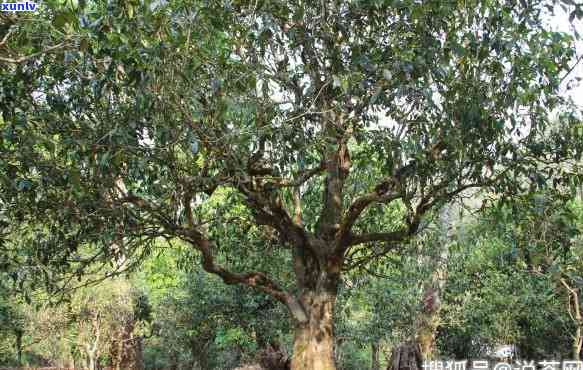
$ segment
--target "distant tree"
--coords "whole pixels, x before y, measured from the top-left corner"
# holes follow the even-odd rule
[[[143,296],[138,294],[125,279],[117,279],[103,283],[99,287],[86,288],[77,292],[73,295],[70,307],[70,313],[74,328],[75,343],[86,362],[86,367],[90,370],[98,369],[99,361],[103,358],[114,370],[143,370],[142,349],[142,339],[139,329],[141,323],[149,318],[149,307]]]
[[[30,365],[48,365],[60,367],[71,367],[80,366],[92,370],[99,368],[101,362],[115,369],[139,370],[143,369],[142,356],[142,325],[149,320],[149,306],[141,294],[134,289],[127,280],[118,278],[95,286],[79,288],[73,292],[59,305],[50,304],[46,296],[38,295],[36,300],[24,308],[23,345],[31,356]]]
[[[573,108],[558,92],[575,63],[574,35],[549,30],[544,21],[557,3],[569,7],[573,19],[582,17],[581,5],[556,0],[442,1],[187,1],[75,2],[67,6],[49,2],[37,14],[10,17],[10,25],[2,27],[0,55],[0,199],[2,218],[8,224],[8,242],[2,253],[14,255],[18,263],[8,265],[18,281],[30,277],[52,282],[58,288],[74,281],[63,277],[69,273],[83,275],[112,264],[114,273],[140,264],[157,240],[183,240],[200,253],[201,267],[229,284],[242,284],[272,297],[287,307],[295,327],[292,370],[335,370],[333,322],[338,285],[345,270],[375,261],[417,235],[424,218],[468,189],[485,188],[508,195],[521,192],[526,183],[568,182],[574,167],[555,165],[580,158],[582,141]],[[270,277],[249,253],[267,247],[287,252],[286,266]],[[398,204],[400,211],[389,224],[369,223],[372,215]],[[551,131],[548,122],[553,111],[562,113]],[[295,284],[281,284],[293,275]]]
[[[577,203],[552,189],[540,189],[535,193],[509,200],[500,200],[470,226],[465,236],[461,237],[454,254],[450,272],[451,278],[446,290],[444,324],[440,332],[440,347],[448,356],[463,357],[468,355],[477,357],[486,355],[485,349],[504,344],[516,344],[524,358],[540,359],[558,355],[568,358],[577,358],[581,350],[579,344],[581,325],[577,319],[575,298],[581,287],[581,228],[583,219],[577,217]]]

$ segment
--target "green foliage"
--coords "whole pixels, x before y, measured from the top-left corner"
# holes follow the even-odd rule
[[[511,2],[345,2],[328,11],[294,2],[283,4],[236,2],[143,2],[86,2],[70,3],[50,2],[30,20],[6,16],[12,23],[7,43],[11,54],[29,56],[63,40],[64,46],[17,63],[3,62],[0,90],[2,95],[2,202],[14,245],[21,250],[19,278],[54,280],[68,270],[80,275],[90,270],[90,264],[124,254],[131,265],[141,262],[157,237],[188,239],[182,230],[187,220],[185,198],[196,199],[195,224],[208,225],[208,237],[217,240],[236,231],[261,245],[270,238],[254,226],[256,211],[245,193],[253,154],[260,153],[273,178],[288,177],[320,163],[330,143],[330,130],[314,110],[334,111],[353,153],[353,169],[342,196],[345,205],[383,179],[409,167],[415,176],[404,174],[400,197],[409,221],[421,216],[422,211],[445,202],[464,187],[493,185],[495,191],[515,193],[532,167],[532,158],[564,158],[581,155],[573,110],[557,89],[574,56],[573,35],[545,30],[542,15],[552,3],[537,1],[527,7]],[[318,223],[318,207],[304,204],[304,225],[313,231]],[[548,112],[559,108],[565,112],[550,135]],[[321,181],[314,181],[303,192],[307,199],[323,190]],[[275,193],[289,206],[292,192],[273,183]],[[364,221],[356,223],[355,231],[372,232],[382,230]],[[226,202],[207,194],[222,185]],[[547,178],[548,169],[540,167],[535,181]],[[235,260],[244,260],[246,249],[237,248]],[[388,126],[373,112],[384,112]],[[403,223],[403,218],[392,221],[391,228]],[[269,197],[268,183],[259,190]],[[119,251],[109,248],[122,240]],[[329,21],[312,23],[322,15]],[[363,175],[375,181],[363,184]],[[33,34],[48,34],[41,41]]]
[[[252,351],[272,336],[287,342],[289,326],[275,300],[305,311],[311,293],[335,296],[339,286],[368,282],[361,274],[389,274],[394,280],[370,280],[370,290],[344,291],[337,310],[348,319],[337,326],[354,338],[383,339],[405,337],[423,271],[409,272],[413,258],[398,250],[426,228],[438,209],[474,187],[511,201],[494,215],[506,222],[481,221],[462,249],[451,292],[446,340],[453,353],[478,332],[481,342],[525,341],[524,327],[544,325],[548,320],[517,315],[536,302],[548,305],[547,313],[557,309],[550,299],[557,276],[577,283],[581,256],[574,243],[573,212],[545,199],[517,197],[551,187],[560,190],[582,183],[577,167],[564,164],[581,160],[583,142],[579,109],[559,92],[575,61],[575,44],[580,35],[550,31],[544,21],[556,4],[567,7],[572,21],[581,17],[583,9],[572,1],[324,1],[311,4],[301,1],[131,1],[47,1],[40,11],[27,17],[0,14],[0,271],[14,288],[30,296],[39,288],[52,296],[101,273],[111,277],[145,266],[144,288],[149,297],[125,299],[116,307],[116,290],[77,296],[77,312],[115,312],[151,325],[152,354],[165,353],[168,364],[205,360],[205,355],[178,356],[194,349]],[[156,255],[162,247],[180,252],[167,258]],[[248,287],[271,296],[250,297]],[[202,275],[199,266],[223,280]],[[362,360],[357,350],[348,362]],[[374,318],[361,326],[359,316]],[[456,313],[453,302],[467,309]]]
[[[560,278],[576,279],[581,275],[580,260],[573,256],[580,253],[581,246],[579,242],[581,222],[573,211],[580,207],[577,202],[567,202],[565,198],[551,190],[508,201],[501,202],[478,220],[462,241],[461,248],[456,253],[454,269],[450,270],[446,294],[445,323],[440,332],[440,344],[445,354],[458,358],[466,356],[483,356],[486,348],[500,344],[518,344],[524,358],[540,358],[556,356],[571,357],[570,342],[574,328],[569,319],[565,304],[566,293],[560,283]]]
[[[148,292],[153,311],[152,326],[152,334],[146,340],[145,364],[149,368],[165,368],[173,365],[188,366],[194,364],[210,366],[235,366],[245,360],[254,360],[255,353],[271,341],[289,341],[289,321],[283,310],[267,297],[255,295],[246,288],[234,286],[226,286],[216,278],[192,268],[189,254],[179,254],[168,251],[148,260],[136,278]],[[273,262],[277,260],[272,257],[269,261]]]
[[[17,300],[10,296],[9,292],[0,285],[0,364],[4,364],[17,365],[17,356],[15,352],[17,337],[23,334],[25,326],[25,317],[21,303]]]

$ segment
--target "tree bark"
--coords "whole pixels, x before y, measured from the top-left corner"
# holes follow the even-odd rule
[[[201,370],[206,370],[208,367],[208,353],[207,348],[208,344],[208,340],[200,340],[200,338],[190,338],[190,348],[192,359],[191,369],[194,370],[200,369]]]
[[[179,366],[178,361],[178,353],[174,351],[173,350],[170,354],[170,367],[169,365],[170,370],[178,370]]]
[[[16,345],[17,363],[18,367],[22,367],[22,341],[23,331],[21,330],[16,330],[16,340],[15,347]]]
[[[444,289],[447,279],[447,263],[449,256],[449,243],[452,239],[451,216],[453,209],[453,205],[446,205],[441,209],[439,219],[440,237],[434,247],[436,248],[431,256],[419,259],[419,265],[427,264],[432,267],[432,272],[423,289],[420,311],[415,323],[414,336],[409,342],[401,344],[393,350],[389,370],[410,370],[421,369],[423,361],[432,358],[435,345],[435,339],[439,323],[439,316],[441,305],[441,293]]]
[[[436,333],[439,322],[439,290],[435,288],[429,283],[424,290],[422,302],[422,308],[416,321],[415,336],[411,341],[401,344],[392,351],[391,360],[387,370],[422,370],[423,361],[431,358],[433,353]]]
[[[371,370],[380,370],[379,347],[379,345],[378,341],[375,341],[371,343]]]
[[[575,337],[574,335],[573,342],[573,360],[576,361],[580,361],[581,359],[581,352],[583,345],[583,332],[582,327],[583,326],[579,325],[576,330]]]
[[[327,292],[322,291],[308,293],[301,300],[308,317],[308,322],[296,324],[293,348],[293,355],[291,363],[291,370],[336,370],[334,358],[333,315],[333,311],[336,298],[336,292]]]
[[[571,337],[573,338],[572,349],[572,355],[574,360],[579,361],[581,357],[581,352],[583,345],[583,314],[579,300],[579,289],[571,287],[563,277],[560,281],[567,291],[567,311],[573,322],[576,327],[575,334]]]
[[[439,323],[440,300],[441,288],[436,288],[432,285],[428,285],[425,289],[423,294],[422,309],[417,319],[416,341],[419,347],[419,350],[423,359],[427,359],[431,358],[434,351],[436,334]]]
[[[97,370],[96,365],[97,352],[98,348],[99,339],[99,335],[97,335],[96,338],[92,344],[93,345],[86,344],[85,346],[88,363],[87,366],[88,366],[88,370]]]
[[[145,366],[144,367],[143,350],[143,341],[141,336],[135,338],[135,340],[133,348],[134,357],[135,369],[138,370],[144,370]]]
[[[262,368],[266,370],[290,370],[290,359],[277,341],[272,341],[264,347],[258,354],[258,361]]]
[[[392,352],[390,361],[387,370],[422,370],[422,361],[423,361],[420,349],[418,343],[415,341],[402,344],[395,348]]]
[[[88,354],[88,370],[96,370],[95,363],[95,355],[93,352],[89,351]]]

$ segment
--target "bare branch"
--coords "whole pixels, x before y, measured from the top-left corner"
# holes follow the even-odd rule
[[[396,231],[388,232],[370,233],[358,235],[351,235],[349,242],[349,246],[372,242],[385,242],[392,243],[399,242],[403,241],[406,237],[411,235],[415,231],[410,227],[406,227]]]
[[[325,167],[325,162],[321,162],[319,166],[311,169],[300,172],[293,180],[277,178],[269,177],[257,177],[257,179],[273,182],[275,186],[280,187],[298,187],[302,185],[316,175],[324,171]]]
[[[407,217],[407,226],[395,231],[389,232],[385,232],[371,233],[359,235],[349,235],[347,247],[370,242],[390,242],[392,243],[405,241],[409,237],[413,235],[418,229],[421,219],[425,213],[434,207],[439,202],[445,202],[450,200],[460,193],[468,189],[488,185],[485,183],[474,183],[464,185],[450,192],[445,192],[439,195],[438,194],[445,188],[441,185],[434,187],[431,192],[421,199],[414,212]]]
[[[0,56],[0,62],[10,63],[11,64],[19,64],[34,58],[41,55],[51,53],[57,51],[65,46],[67,42],[62,42],[62,43],[52,46],[44,50],[25,56],[24,56],[17,58],[8,58]]]
[[[197,250],[201,253],[203,269],[207,272],[218,276],[227,284],[242,284],[253,288],[269,295],[287,306],[295,319],[301,322],[307,321],[307,317],[301,306],[295,297],[281,289],[276,283],[261,272],[235,273],[231,272],[216,264],[213,255],[214,246],[213,242],[206,238],[196,227],[191,206],[192,194],[186,193],[183,199],[188,227],[184,228],[161,220],[163,226],[170,229],[175,235],[188,242]],[[122,199],[125,202],[129,202],[146,211],[156,217],[160,216],[154,207],[143,198],[133,195],[129,195]],[[292,226],[299,227],[292,224]]]
[[[12,31],[13,30],[9,29],[5,36],[2,39],[2,41],[0,41],[0,47],[2,47],[7,41],[12,32]]]
[[[559,83],[560,84],[571,74],[583,59],[583,54],[578,57],[573,65],[560,80]]]
[[[394,252],[400,248],[405,245],[402,243],[385,243],[381,249],[372,252],[372,254],[356,258],[351,256],[347,256],[343,268],[344,271],[349,271],[358,268],[364,268],[369,262],[388,255],[389,253]]]
[[[309,248],[315,251],[310,242],[312,238],[308,231],[299,223],[294,222],[283,205],[279,196],[275,191],[271,192],[261,189],[263,191],[256,191],[249,188],[250,184],[239,183],[237,188],[241,193],[247,197],[247,206],[253,211],[257,224],[269,226],[277,230],[282,238],[288,241],[297,248]]]
[[[358,198],[352,203],[343,219],[342,223],[340,227],[339,240],[342,241],[349,235],[354,224],[366,208],[373,203],[388,203],[401,197],[402,195],[396,192],[391,192],[383,193],[377,190],[366,194]],[[339,246],[343,248],[347,246],[343,245]]]
[[[582,316],[579,304],[579,297],[578,290],[573,288],[568,285],[564,278],[561,278],[560,281],[562,285],[566,288],[569,294],[568,313],[572,320],[577,323],[583,323],[583,316]],[[571,301],[573,302],[571,305]]]

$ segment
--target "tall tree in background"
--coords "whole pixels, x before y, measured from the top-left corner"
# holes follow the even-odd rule
[[[3,254],[11,257],[5,268],[16,282],[38,277],[59,287],[71,284],[70,273],[81,275],[109,266],[110,273],[133,267],[149,253],[154,241],[181,239],[200,253],[201,267],[229,284],[243,284],[265,293],[287,306],[296,328],[291,369],[334,370],[333,312],[342,272],[382,257],[417,234],[425,216],[470,188],[485,188],[507,194],[519,193],[526,182],[567,181],[573,166],[555,164],[580,158],[581,133],[571,107],[557,92],[575,62],[574,37],[546,29],[543,22],[558,1],[527,0],[481,1],[337,1],[172,1],[79,2],[68,7],[53,1],[33,16],[10,16],[0,31],[0,114],[0,216],[7,234]],[[249,255],[267,244],[289,252],[287,275],[269,277]],[[396,204],[401,212],[391,222],[380,225],[369,220]],[[552,110],[563,112],[552,129],[548,123]],[[572,19],[583,16],[581,5],[571,6]],[[289,273],[295,275],[295,284],[280,284]]]
[[[574,299],[582,285],[581,273],[583,257],[581,203],[573,200],[571,195],[547,188],[522,196],[506,199],[493,200],[491,207],[465,226],[451,250],[448,284],[444,292],[442,323],[439,335],[439,344],[442,356],[457,357],[461,356],[482,357],[492,352],[497,345],[515,345],[523,358],[535,358],[554,357],[576,359],[580,354],[579,342],[580,324],[577,319],[577,303]],[[539,308],[533,312],[533,305]]]
[[[430,247],[418,250],[418,263],[421,269],[426,269],[428,277],[424,283],[419,311],[416,316],[414,334],[409,341],[393,348],[389,365],[389,369],[399,370],[406,367],[411,370],[423,368],[422,360],[433,358],[435,351],[435,340],[440,322],[441,298],[447,279],[447,268],[449,253],[449,245],[454,239],[452,219],[455,207],[451,204],[442,207],[435,222],[437,227],[425,242]]]

